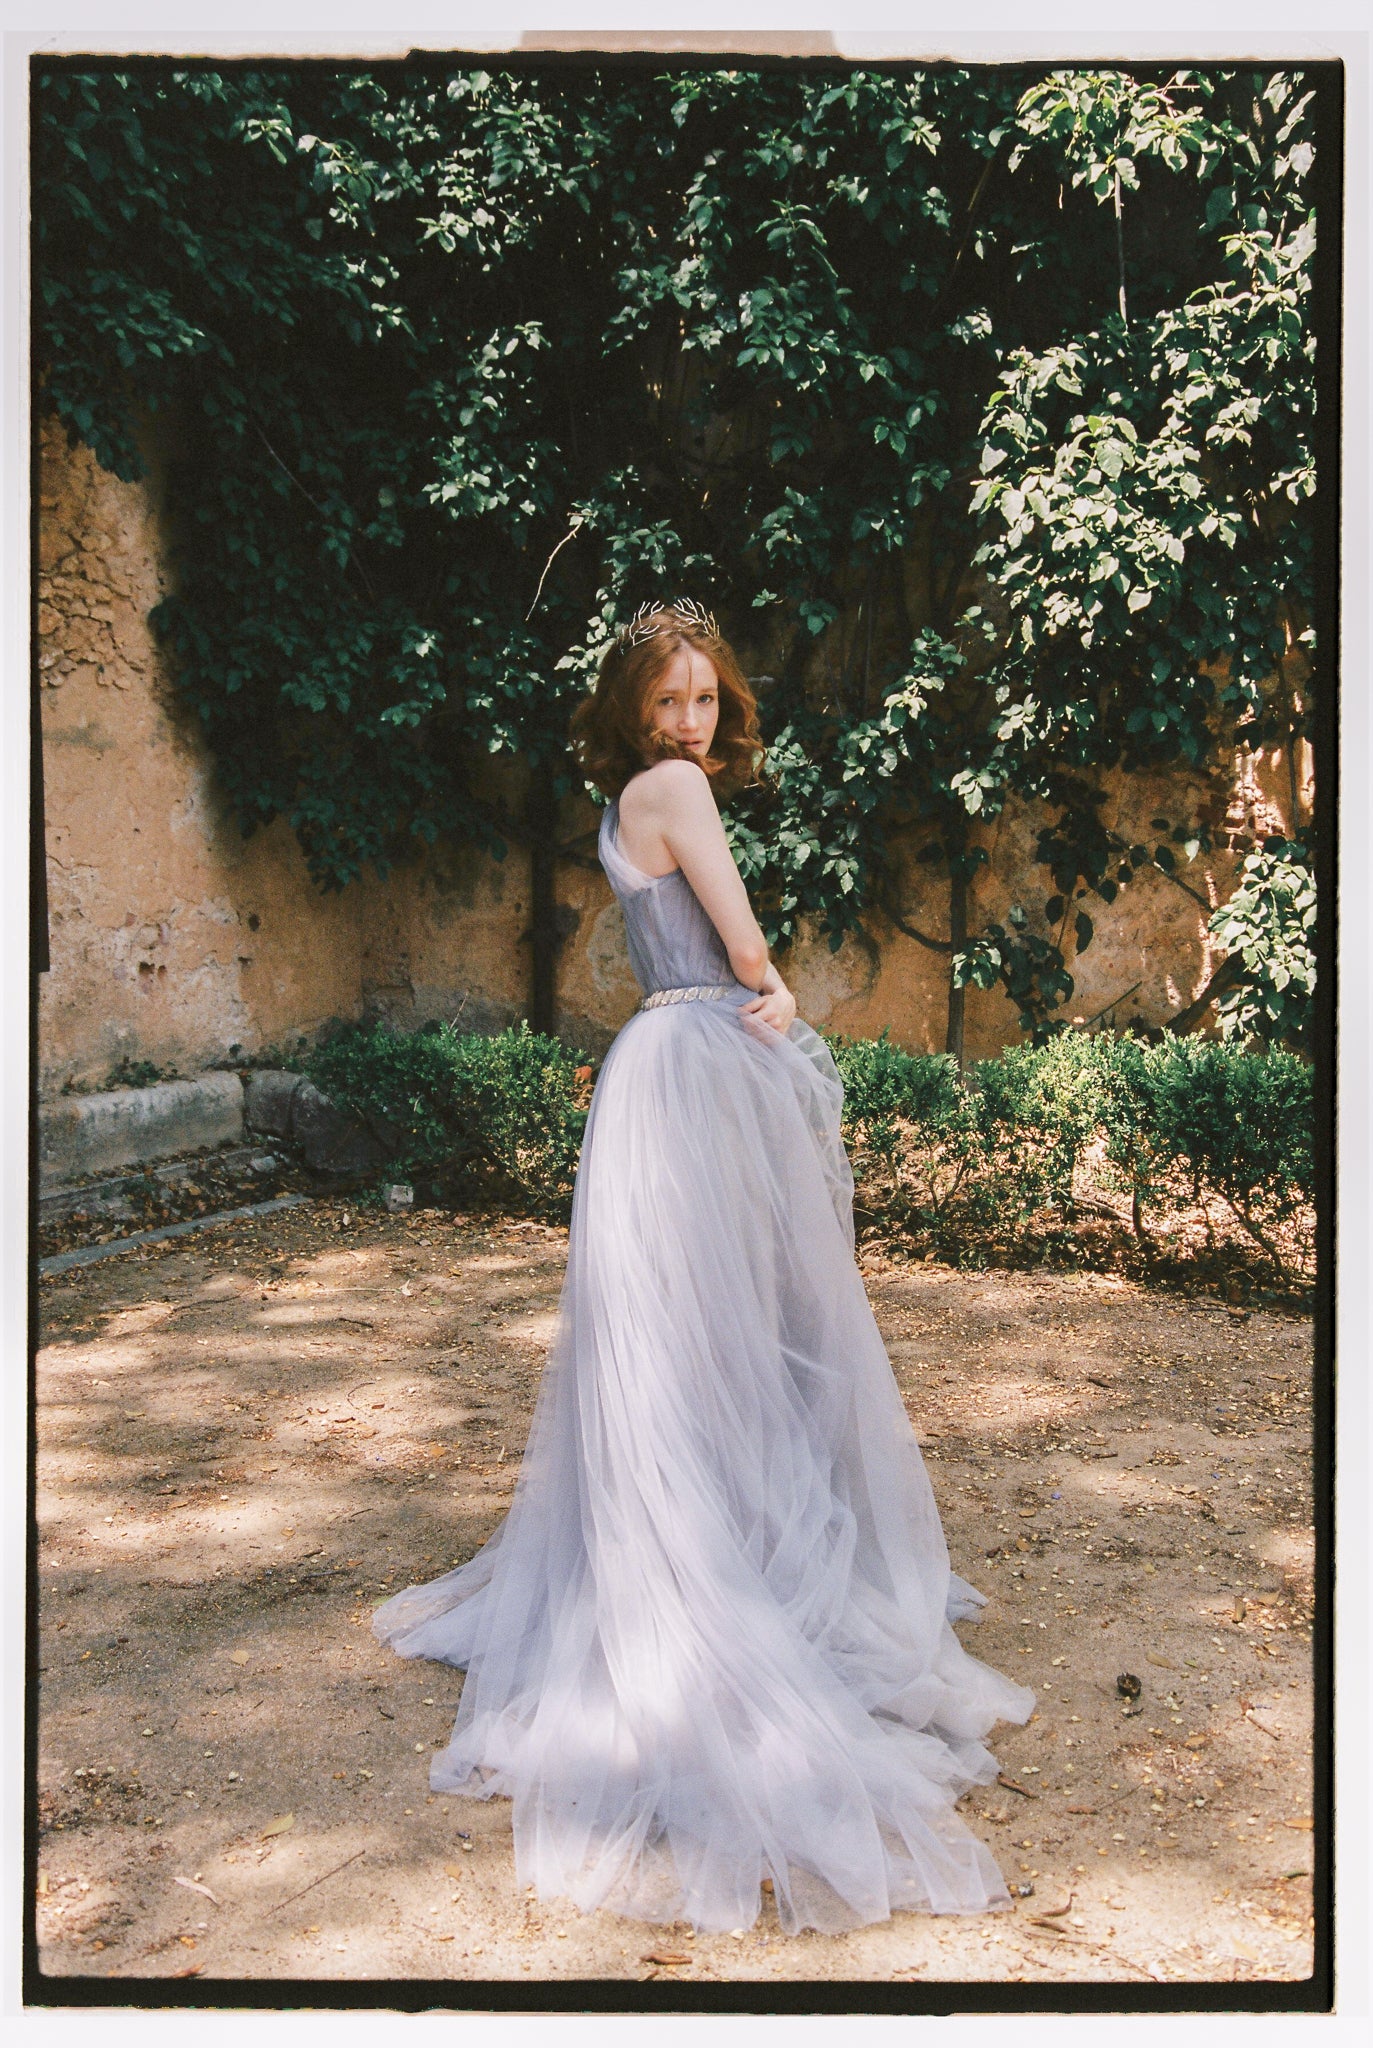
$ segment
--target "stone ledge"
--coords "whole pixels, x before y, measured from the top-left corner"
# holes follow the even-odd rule
[[[245,1120],[250,1131],[291,1142],[298,1149],[309,1171],[336,1180],[367,1174],[386,1164],[403,1143],[403,1132],[383,1117],[357,1115],[338,1106],[303,1074],[288,1070],[255,1070],[245,1077]]]
[[[291,1070],[262,1069],[248,1071],[244,1077],[245,1102],[244,1107],[245,1120],[249,1130],[281,1138],[291,1136],[293,1101],[305,1082],[303,1074]]]
[[[255,1070],[242,1077],[236,1072],[211,1071],[192,1079],[57,1099],[40,1107],[40,1197],[65,1192],[69,1184],[237,1146],[264,1136],[283,1140],[296,1148],[310,1171],[336,1181],[370,1173],[387,1163],[403,1142],[403,1132],[382,1117],[359,1117],[337,1106],[302,1074],[284,1070]]]
[[[187,1219],[141,1232],[127,1238],[77,1248],[41,1259],[38,1272],[44,1276],[56,1275],[143,1247],[228,1223],[264,1216],[306,1204],[311,1198],[304,1193],[296,1192],[258,1203],[201,1217]]]
[[[194,1078],[57,1099],[39,1109],[39,1185],[43,1191],[83,1177],[245,1142],[244,1089],[236,1072],[208,1072]]]
[[[266,1169],[261,1140],[237,1147],[223,1148],[172,1161],[139,1165],[110,1176],[48,1186],[39,1193],[39,1219],[45,1226],[63,1222],[79,1212],[117,1219],[134,1214],[130,1191],[143,1189],[151,1179],[161,1196],[168,1197],[208,1168],[241,1175]],[[276,1164],[270,1153],[266,1158]]]

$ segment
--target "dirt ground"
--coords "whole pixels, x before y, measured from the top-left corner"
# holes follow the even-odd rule
[[[1029,1725],[992,1731],[1003,1781],[970,1794],[961,1808],[1013,1882],[1033,1887],[1010,1911],[947,1919],[906,1913],[846,1936],[782,1935],[770,1903],[754,1927],[711,1937],[533,1901],[516,1886],[507,1804],[430,1795],[427,1758],[446,1742],[462,1682],[456,1670],[398,1659],[372,1637],[370,1611],[390,1590],[461,1562],[491,1533],[508,1501],[555,1315],[567,1232],[423,1212],[407,1219],[362,1215],[340,1200],[187,1238],[44,1281],[38,1415],[41,1613],[38,1930],[44,1974],[222,1979],[1045,1981],[1289,1981],[1311,1972],[1310,1324],[1295,1315],[1237,1311],[1095,1275],[975,1273],[866,1258],[869,1292],[930,1468],[956,1568],[990,1595],[985,1617],[959,1631],[974,1653],[1036,1687],[1041,1703]]]

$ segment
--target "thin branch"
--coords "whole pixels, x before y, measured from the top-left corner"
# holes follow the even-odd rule
[[[953,950],[952,942],[935,939],[922,932],[905,920],[902,916],[884,897],[879,904],[883,912],[899,930],[929,950],[942,955],[950,955]]]
[[[1093,1016],[1087,1019],[1081,1028],[1086,1029],[1119,1004],[1127,999],[1143,984],[1140,980],[1103,1005]]]
[[[1167,1021],[1164,1028],[1174,1035],[1185,1035],[1197,1025],[1215,1000],[1240,982],[1243,972],[1243,960],[1241,955],[1233,954],[1226,957],[1197,997]]]
[[[534,599],[525,617],[526,623],[537,606],[547,574],[557,553],[574,537],[584,520],[584,514],[578,513],[574,517],[568,531],[555,547],[546,562],[537,587]]]
[[[319,516],[327,528],[330,523],[328,514],[279,455],[255,418],[253,422],[254,429],[269,454],[290,482],[299,490]],[[348,565],[355,566],[370,599],[377,603],[376,594],[366,570],[354,549],[350,547],[348,555]]]
[[[1280,1249],[1270,1241],[1252,1215],[1250,1205],[1237,1195],[1228,1195],[1222,1190],[1222,1198],[1247,1232],[1269,1257],[1280,1272],[1286,1269],[1286,1262]]]
[[[1123,326],[1128,329],[1128,321],[1123,244],[1123,216],[1119,168],[1117,164],[1114,176],[1114,207],[1119,286],[1119,307]]]
[[[966,227],[952,263],[926,318],[931,323],[942,308],[972,236],[978,206],[1001,151],[1000,142],[988,159],[970,197],[966,210]]]
[[[865,597],[867,606],[865,622],[865,648],[864,652],[862,702],[865,717],[868,710],[871,670],[873,623],[872,587],[876,576],[876,564],[870,562]]]
[[[1174,871],[1163,866],[1151,858],[1148,863],[1157,873],[1187,894],[1210,915],[1215,907],[1208,899]],[[1130,848],[1129,841],[1113,831],[1108,836],[1109,842],[1115,851],[1128,856]]]

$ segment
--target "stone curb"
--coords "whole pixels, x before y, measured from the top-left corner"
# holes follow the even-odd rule
[[[236,1071],[208,1071],[192,1079],[161,1082],[148,1087],[107,1090],[87,1096],[63,1097],[42,1106],[39,1112],[39,1152],[40,1186],[45,1188],[89,1176],[245,1142],[244,1089]]]
[[[262,1162],[261,1171],[268,1170],[266,1161],[277,1164],[274,1155],[264,1155],[263,1140],[257,1139],[252,1143],[177,1160],[131,1167],[115,1175],[96,1180],[49,1187],[39,1194],[39,1219],[45,1225],[64,1221],[77,1211],[107,1215],[113,1220],[134,1220],[127,1193],[131,1183],[151,1181],[166,1195],[208,1171],[244,1174],[255,1170],[254,1161]]]
[[[336,1104],[305,1076],[291,1070],[253,1070],[242,1076],[236,1071],[210,1070],[194,1078],[61,1098],[41,1106],[39,1113],[39,1183],[42,1196],[63,1192],[68,1185],[122,1172],[151,1170],[160,1162],[221,1153],[261,1135],[285,1140],[297,1147],[310,1171],[337,1181],[371,1173],[386,1165],[403,1142],[403,1132],[382,1117],[359,1117]]]
[[[46,1257],[39,1261],[38,1270],[41,1276],[57,1275],[151,1244],[175,1238],[218,1225],[271,1214],[307,1203],[313,1198],[305,1194],[291,1194],[261,1203],[158,1227],[126,1238],[83,1247]]]

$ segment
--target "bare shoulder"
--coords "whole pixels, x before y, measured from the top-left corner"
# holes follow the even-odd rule
[[[708,777],[697,764],[688,760],[668,759],[656,763],[634,776],[621,792],[621,815],[653,823],[693,818],[716,808]]]

